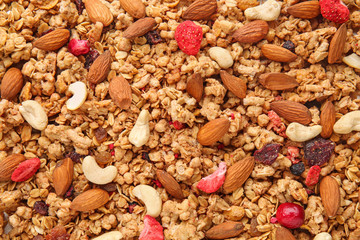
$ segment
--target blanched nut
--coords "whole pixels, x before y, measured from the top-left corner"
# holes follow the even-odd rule
[[[314,138],[315,137],[320,134],[322,130],[322,126],[318,125],[310,126],[305,126],[301,124],[296,122],[293,122],[289,124],[286,130],[286,134],[289,138],[290,140],[298,142],[302,142],[307,141]]]
[[[347,134],[353,131],[360,131],[360,110],[356,111],[353,111],[348,113],[344,115],[334,124],[333,129],[335,133],[342,134]]]
[[[37,102],[33,100],[29,100],[22,102],[22,106],[19,107],[19,110],[24,119],[30,124],[33,128],[41,131],[45,129],[48,124],[48,118],[46,113],[42,106]]]
[[[82,165],[82,169],[86,178],[91,182],[96,184],[100,184],[100,185],[109,183],[113,181],[117,174],[117,168],[114,166],[108,166],[104,168],[101,168],[97,163],[95,159],[91,156],[88,156],[84,158]]]
[[[244,13],[247,19],[251,20],[254,19],[262,20],[267,21],[273,21],[275,20],[279,17],[281,9],[281,3],[275,0],[267,0],[264,4],[254,7],[246,9]]]
[[[155,218],[159,216],[161,211],[162,205],[162,201],[159,194],[153,187],[146,185],[137,185],[132,191],[133,195],[139,199],[145,204],[147,212],[146,214],[151,216]]]
[[[69,85],[68,91],[72,93],[73,95],[71,98],[67,100],[66,105],[69,110],[75,110],[81,107],[81,106],[85,101],[87,97],[87,89],[85,83],[78,81]]]
[[[209,54],[212,59],[216,61],[221,68],[226,69],[232,66],[233,64],[233,59],[230,53],[227,49],[219,47],[211,47],[209,50]]]
[[[150,115],[148,111],[146,110],[142,110],[139,115],[137,120],[133,128],[130,133],[128,138],[130,142],[131,143],[137,147],[140,147],[144,145],[148,140],[150,136],[149,121]]]
[[[121,240],[123,237],[122,233],[118,231],[110,231],[112,232],[108,232],[101,235],[97,237],[93,238],[93,240]]]
[[[313,240],[332,240],[332,236],[328,233],[327,232],[324,232],[317,234],[314,238]]]
[[[355,53],[353,53],[347,56],[342,59],[344,63],[345,63],[349,66],[357,69],[360,69],[360,56]]]

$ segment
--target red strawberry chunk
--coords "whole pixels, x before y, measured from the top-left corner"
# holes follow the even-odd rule
[[[349,19],[350,14],[349,10],[345,4],[340,0],[320,0],[319,3],[320,3],[321,13],[323,17],[333,22],[338,23],[343,23],[348,21]]]
[[[300,156],[299,152],[299,148],[291,146],[289,146],[287,150],[287,158],[291,160],[292,164],[296,164],[296,163],[300,162],[300,160],[295,158]]]
[[[145,215],[144,220],[144,227],[139,237],[139,240],[163,240],[164,238],[163,232],[163,228],[160,224],[160,223],[156,221],[156,219],[148,215]]]
[[[17,182],[22,182],[27,180],[31,178],[36,172],[40,167],[41,163],[39,158],[31,158],[33,159],[29,159],[19,164],[19,165],[12,174],[11,179],[12,181]]]
[[[223,184],[225,180],[225,175],[227,168],[226,169],[226,164],[225,162],[221,162],[219,165],[218,169],[213,173],[210,175],[206,177],[201,179],[197,185],[197,188],[204,192],[208,193],[212,193],[217,191]]]
[[[312,186],[317,184],[318,183],[321,169],[319,166],[315,165],[310,168],[308,174],[306,178],[305,183],[308,186]]]
[[[194,22],[188,20],[183,22],[179,24],[175,31],[175,39],[177,42],[180,49],[185,53],[189,55],[195,55],[199,52],[203,35],[202,28],[194,23]]]

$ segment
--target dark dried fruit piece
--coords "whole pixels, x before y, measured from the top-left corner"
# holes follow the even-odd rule
[[[146,38],[148,43],[151,45],[155,45],[159,43],[163,42],[163,40],[159,34],[158,30],[154,30],[149,32],[145,35],[145,39]]]
[[[291,173],[295,175],[300,176],[305,170],[305,166],[303,162],[300,162],[296,164],[293,164],[290,168]]]
[[[91,65],[96,59],[100,54],[99,53],[97,50],[91,50],[86,54],[84,66],[85,69],[89,69]]]
[[[110,183],[103,185],[99,185],[100,188],[110,193],[114,192],[118,189],[117,188],[115,183]]]
[[[316,165],[320,166],[323,164],[328,162],[334,150],[335,146],[335,145],[332,141],[324,139],[320,137],[319,137],[305,143],[304,150],[304,156],[307,161],[309,166],[313,166]]]
[[[41,201],[37,201],[33,204],[35,205],[33,206],[35,211],[40,214],[45,216],[46,215],[48,214],[48,207],[45,202]]]
[[[259,225],[257,221],[257,218],[255,217],[254,216],[251,220],[250,226],[249,233],[252,237],[257,237],[261,235],[262,233],[258,231],[257,226]]]
[[[108,133],[107,135],[107,131],[104,128],[100,127],[99,127],[95,129],[94,132],[95,137],[98,142],[101,143],[105,141],[107,137]]]
[[[75,152],[69,152],[71,153],[67,153],[65,156],[65,158],[69,158],[75,163],[81,163],[80,158],[83,156]]]
[[[65,228],[61,225],[59,225],[50,230],[52,231],[49,233],[51,234],[46,235],[46,240],[69,240],[70,238],[70,234],[67,233]]]
[[[137,203],[135,202],[130,202],[129,204],[128,211],[130,214],[133,213],[135,206],[137,206]]]
[[[75,4],[79,14],[83,14],[82,13],[85,8],[85,6],[82,0],[75,0]]]
[[[280,145],[278,144],[268,144],[263,147],[263,148],[256,151],[255,150],[254,156],[255,160],[267,165],[272,165],[270,164],[274,163],[278,156],[278,153],[280,149]]]
[[[150,158],[148,153],[147,152],[143,152],[142,155],[142,159],[147,160],[145,161],[150,161]]]
[[[74,192],[74,187],[72,186],[71,185],[65,194],[64,193],[64,198],[68,198],[72,196]]]
[[[283,47],[293,52],[295,51],[295,45],[292,41],[288,40],[289,41],[285,41],[282,46]]]
[[[102,152],[96,152],[94,156],[97,163],[102,164],[106,164],[112,161],[112,158],[111,153],[104,151],[100,151]]]

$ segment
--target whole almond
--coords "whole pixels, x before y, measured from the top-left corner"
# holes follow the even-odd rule
[[[203,92],[203,78],[202,78],[200,73],[193,73],[189,78],[187,83],[186,90],[190,96],[194,97],[198,103],[199,102],[200,102],[202,98]]]
[[[133,39],[137,37],[142,36],[151,30],[156,26],[156,22],[154,18],[150,17],[146,17],[138,20],[132,24],[124,31],[123,36],[124,38]]]
[[[242,232],[244,227],[243,223],[239,222],[235,222],[229,221],[230,222],[225,222],[215,226],[206,231],[205,236],[209,239],[223,239],[232,238],[237,236]]]
[[[113,16],[111,12],[108,7],[103,4],[100,0],[86,0],[85,5],[85,7],[90,19],[93,23],[100,22],[105,26],[107,26],[111,24],[113,20]]]
[[[250,156],[248,156],[232,165],[227,171],[225,179],[223,186],[223,192],[227,194],[232,192],[242,186],[251,174],[253,170],[255,163],[254,157]]]
[[[111,81],[109,85],[109,92],[110,96],[114,102],[119,108],[123,109],[127,109],[130,107],[132,99],[131,88],[127,80],[121,76],[117,77],[114,77]]]
[[[278,227],[276,228],[275,229],[275,239],[273,240],[296,240],[296,239],[291,232],[287,229],[283,227]]]
[[[234,76],[223,70],[220,71],[220,76],[223,83],[227,89],[235,95],[240,98],[245,98],[246,96],[246,94],[247,86],[245,81],[239,78]]]
[[[57,163],[53,173],[53,181],[55,192],[58,196],[62,196],[66,193],[70,186],[72,182],[74,171],[73,161],[69,158],[65,158]]]
[[[136,18],[144,18],[146,14],[145,10],[145,6],[143,2],[140,0],[120,0],[120,4],[123,9],[133,17]]]
[[[183,199],[184,197],[181,187],[179,184],[170,174],[163,170],[157,170],[156,173],[158,179],[163,186],[169,194],[178,199]]]
[[[347,36],[347,30],[346,25],[347,24],[343,23],[336,32],[333,37],[330,43],[329,48],[328,63],[331,64],[332,64],[340,60],[343,54]]]
[[[200,128],[197,137],[198,142],[202,145],[207,146],[211,145],[215,143],[221,139],[227,132],[230,126],[230,121],[227,119],[223,118],[219,118],[210,121]]]
[[[320,196],[325,209],[326,213],[328,217],[332,217],[336,216],[336,214],[340,206],[340,188],[338,183],[334,178],[330,176],[326,176],[322,180],[321,179],[319,191],[320,189]]]
[[[109,71],[110,71],[112,59],[110,51],[105,51],[104,53],[97,57],[90,67],[87,77],[87,80],[93,84],[97,84],[100,83],[105,80],[108,75]]]
[[[16,68],[10,68],[5,74],[1,82],[1,98],[3,98],[9,100],[13,99],[21,90],[23,86],[23,76],[20,70]]]
[[[235,31],[232,36],[235,40],[241,43],[254,43],[259,41],[265,38],[269,30],[269,26],[267,22],[262,20],[256,20],[246,24]]]
[[[18,166],[21,162],[25,161],[25,156],[21,154],[14,154],[7,156],[7,157],[0,161],[0,182],[7,181],[11,180],[11,176],[14,171]]]
[[[289,7],[287,10],[288,13],[293,16],[299,18],[307,19],[311,19],[317,17],[319,14],[320,16],[320,8],[319,1],[304,1],[306,2],[302,2]]]
[[[99,189],[92,189],[84,192],[77,196],[72,202],[70,206],[71,209],[82,212],[86,212],[89,211],[94,210],[106,204],[109,200],[109,194],[105,190]]]
[[[299,85],[295,78],[283,73],[264,73],[266,74],[261,74],[259,77],[259,83],[263,85],[266,88],[272,90],[285,90],[294,88],[298,86]]]
[[[311,114],[308,108],[302,104],[297,102],[286,100],[280,100],[282,101],[277,101],[270,103],[270,108],[276,112],[279,116],[284,118],[285,119],[290,122],[297,122],[302,124],[305,125],[309,124],[311,122],[312,118]]]
[[[320,118],[320,125],[322,126],[322,130],[321,135],[323,138],[328,138],[332,135],[333,131],[333,127],[335,123],[336,119],[336,115],[335,108],[331,101],[327,101],[323,106],[321,111]]]
[[[33,46],[42,50],[50,51],[54,51],[57,50],[63,46],[67,43],[70,36],[70,34],[69,30],[65,29],[54,29],[56,30],[50,32],[36,40],[33,44]]]
[[[279,46],[272,44],[265,44],[261,47],[261,51],[264,56],[269,59],[274,61],[281,62],[291,62],[296,60],[298,56],[289,50],[280,46]]]
[[[210,19],[210,17],[216,13],[217,9],[217,1],[215,0],[195,0],[185,11],[182,17],[187,20],[192,20],[196,21],[201,20],[206,20]]]

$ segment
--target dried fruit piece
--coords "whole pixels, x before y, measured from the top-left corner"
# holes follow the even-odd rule
[[[299,228],[304,222],[305,213],[303,207],[297,204],[287,202],[287,203],[280,204],[278,208],[276,213],[276,217],[279,223],[285,227],[292,229]]]
[[[104,142],[106,140],[107,136],[108,135],[106,130],[100,126],[94,130],[94,134],[97,141],[100,143]]]
[[[328,162],[335,148],[335,143],[329,140],[324,139],[320,137],[319,137],[305,143],[304,150],[304,156],[307,161],[309,166],[313,166],[316,165],[320,166],[325,163]]]
[[[90,44],[88,40],[85,40],[71,39],[68,45],[68,48],[69,52],[76,56],[83,55],[83,54],[87,54],[90,50]]]
[[[278,144],[267,144],[262,148],[258,150],[255,151],[254,156],[255,160],[267,165],[272,165],[270,164],[274,163],[278,156],[278,152],[279,152],[281,146]]]
[[[144,220],[144,227],[141,233],[140,232],[139,240],[163,240],[164,238],[163,232],[163,228],[160,224],[160,223],[156,221],[156,219],[151,216],[147,215],[145,215]]]
[[[272,110],[268,112],[268,116],[270,121],[270,125],[269,123],[268,128],[269,129],[273,128],[272,129],[281,136],[284,137],[286,137],[285,130],[286,132],[286,127],[284,123],[282,122],[280,118],[276,113],[276,112]]]
[[[31,178],[36,172],[40,167],[41,163],[39,158],[31,158],[33,159],[29,159],[19,164],[19,165],[12,174],[11,176],[11,180],[15,182],[22,182],[27,180]]]
[[[77,9],[80,15],[81,13],[82,15],[82,13],[85,8],[85,6],[82,0],[75,0],[75,4]]]
[[[111,153],[104,151],[99,151],[101,152],[96,152],[94,156],[97,163],[105,165],[106,164],[110,163],[112,161],[111,154]]]
[[[282,45],[282,47],[287,49],[293,52],[295,51],[295,45],[292,41],[289,40],[285,41]]]
[[[147,43],[151,45],[155,45],[159,43],[163,42],[163,40],[160,35],[158,31],[159,30],[154,30],[152,31],[151,31],[147,33],[146,32],[145,38],[147,39]]]
[[[35,205],[33,206],[35,211],[40,214],[44,216],[46,216],[48,213],[48,207],[45,202],[41,201],[37,201],[33,204]]]
[[[300,162],[296,164],[293,164],[290,168],[291,173],[297,176],[300,176],[305,170],[305,166],[303,162]]]
[[[67,233],[65,228],[61,225],[59,225],[50,230],[50,234],[46,235],[46,240],[69,240],[70,238],[70,234]]]
[[[305,182],[306,185],[310,187],[316,185],[318,183],[321,169],[319,166],[315,165],[310,168],[307,176]]]
[[[100,54],[99,53],[97,50],[91,50],[87,53],[89,54],[86,54],[84,66],[85,69],[89,69],[92,64]]]
[[[349,19],[350,14],[349,10],[345,4],[340,0],[320,0],[319,3],[320,3],[321,13],[323,17],[327,19],[336,23],[344,23],[348,21]]]
[[[202,28],[194,23],[194,22],[187,20],[178,25],[178,26],[175,31],[175,39],[177,42],[180,49],[185,53],[189,55],[195,55],[199,52],[201,45],[201,43],[203,36]]]
[[[212,193],[217,191],[223,184],[225,180],[226,168],[226,164],[225,162],[221,162],[219,165],[218,169],[210,175],[201,179],[197,185],[197,188],[204,192],[208,193]]]
[[[299,162],[300,160],[295,159],[300,156],[299,152],[299,148],[291,146],[289,146],[287,150],[287,158],[291,160],[292,164],[295,164]]]

